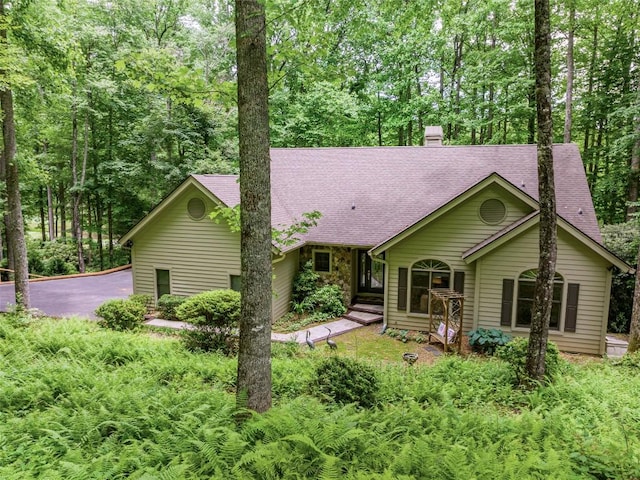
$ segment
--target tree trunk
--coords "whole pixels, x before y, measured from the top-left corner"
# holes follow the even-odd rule
[[[567,50],[567,76],[565,102],[564,143],[571,143],[572,114],[573,83],[574,77],[574,57],[573,53],[574,47],[575,9],[575,4],[573,0],[570,0],[569,9],[569,24]]]
[[[44,189],[41,185],[39,188],[39,208],[40,220],[41,240],[43,244],[47,239],[46,235],[45,206],[45,198]]]
[[[536,106],[538,126],[538,139],[537,146],[540,217],[539,226],[539,262],[536,282],[526,367],[528,378],[534,382],[543,380],[545,372],[545,361],[549,327],[553,296],[553,288],[557,251],[556,210],[552,147],[553,141],[551,102],[550,26],[549,0],[535,0],[535,36]]]
[[[631,319],[630,333],[628,345],[628,353],[634,353],[640,349],[640,248],[639,248],[636,266],[636,270],[635,287],[633,299],[633,305]]]
[[[109,266],[111,269],[114,265],[113,264],[114,257],[113,252],[113,215],[112,202],[110,197],[107,202],[107,211],[108,233],[108,241],[109,243],[108,248]]]
[[[63,182],[60,182],[58,190],[59,213],[60,219],[60,236],[66,239],[66,197],[65,186]]]
[[[238,80],[238,119],[240,166],[241,254],[242,292],[237,387],[237,404],[258,412],[263,412],[271,408],[271,323],[272,277],[271,251],[272,247],[271,222],[269,128],[265,17],[264,3],[257,0],[236,0],[236,25]]]
[[[636,139],[632,151],[630,169],[628,201],[629,202],[626,214],[626,221],[633,219],[638,210],[638,206],[636,204],[638,201],[638,196],[640,173],[640,116],[636,120],[636,126],[635,131]]]
[[[7,235],[9,256],[13,259],[16,303],[20,308],[30,309],[30,294],[28,278],[28,265],[26,245],[24,233],[24,222],[22,212],[19,182],[18,166],[15,160],[16,146],[16,138],[12,91],[7,88],[0,91],[0,106],[2,122],[2,130],[4,146],[0,160],[6,183],[7,209]],[[0,20],[4,20],[4,7],[3,0],[0,0]],[[6,41],[6,30],[0,30],[0,39]]]

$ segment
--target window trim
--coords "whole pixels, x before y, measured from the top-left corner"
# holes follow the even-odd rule
[[[327,275],[332,273],[332,253],[331,249],[322,249],[312,249],[312,258],[313,270],[315,273]],[[316,253],[328,254],[328,264],[329,270],[316,270]]]
[[[429,297],[428,302],[428,312],[418,312],[412,310],[412,305],[413,277],[414,268],[419,264],[423,262],[432,262],[439,263],[447,267],[449,270],[431,268],[422,270],[423,271],[429,271],[429,283],[431,286],[432,278],[431,276],[433,272],[440,273],[448,273],[449,277],[449,288],[454,288],[452,286],[455,276],[455,271],[450,264],[437,258],[432,257],[430,258],[421,258],[413,262],[408,269],[406,315],[411,316],[426,318],[430,315],[430,311],[431,301]],[[427,291],[429,291],[431,287],[427,287]]]
[[[565,276],[556,271],[555,273],[554,284],[559,284],[559,279],[561,279],[562,290],[560,297],[558,323],[558,328],[549,327],[549,334],[554,335],[560,335],[564,334],[566,310],[567,306],[567,294],[569,282]],[[525,326],[517,325],[518,319],[518,306],[520,299],[520,283],[522,275],[538,270],[537,267],[520,271],[515,278],[514,283],[511,322],[511,330],[517,332],[530,332],[530,326]],[[535,283],[535,276],[530,280]]]
[[[160,297],[158,294],[158,283],[157,272],[161,270],[169,272],[169,295],[173,294],[173,288],[172,281],[173,277],[172,272],[172,268],[167,266],[159,266],[153,265],[154,281],[154,288],[155,300],[157,301]]]
[[[240,292],[240,290],[234,290],[233,287],[232,277],[236,277],[240,278],[240,285],[241,283],[241,273],[232,272],[228,272],[228,289]]]

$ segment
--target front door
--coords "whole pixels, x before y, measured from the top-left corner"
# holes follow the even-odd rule
[[[384,293],[384,265],[380,262],[374,262],[368,254],[366,250],[358,250],[358,292],[365,293]]]

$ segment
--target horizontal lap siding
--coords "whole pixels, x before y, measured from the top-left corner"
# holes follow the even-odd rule
[[[566,304],[567,286],[570,283],[580,284],[577,312],[576,333],[557,333],[550,331],[550,340],[556,342],[561,350],[594,354],[600,354],[601,336],[604,311],[608,296],[607,286],[608,264],[602,259],[563,230],[558,231],[558,255],[556,271],[564,277],[563,306],[563,318]],[[503,278],[512,278],[516,283],[517,296],[517,278],[521,272],[530,268],[537,268],[538,260],[538,227],[534,226],[517,238],[481,259],[480,306],[478,313],[478,326],[488,328],[500,328],[500,313]],[[517,335],[526,335],[527,331],[504,329],[508,332]]]
[[[240,243],[239,234],[231,232],[227,224],[223,222],[217,224],[206,216],[198,221],[191,219],[187,213],[187,202],[196,195],[204,200],[207,212],[213,211],[215,205],[194,188],[190,188],[163,209],[155,219],[133,238],[134,272],[134,292],[155,295],[155,268],[170,269],[171,293],[178,295],[191,295],[205,290],[229,288],[229,274],[240,274]]]
[[[274,292],[273,305],[273,319],[276,320],[289,311],[289,307],[291,298],[293,279],[298,270],[299,260],[299,250],[287,254],[284,260],[274,264],[274,271],[273,288]]]
[[[432,258],[448,263],[454,271],[465,271],[464,331],[469,331],[472,327],[473,320],[475,277],[475,266],[466,264],[462,258],[462,253],[530,212],[531,208],[498,186],[491,186],[474,196],[417,232],[389,249],[387,256],[389,267],[387,308],[388,324],[393,328],[416,330],[426,330],[428,326],[428,318],[413,316],[397,309],[398,271],[400,267],[410,268],[413,263],[422,259]],[[507,206],[507,216],[500,225],[488,225],[481,221],[478,214],[480,206],[484,201],[493,198],[500,198]]]

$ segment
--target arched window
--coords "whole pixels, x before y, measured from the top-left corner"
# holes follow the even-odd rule
[[[531,324],[535,292],[535,284],[537,276],[537,269],[532,269],[522,273],[518,280],[517,306],[516,319],[516,327],[530,328]],[[553,294],[553,301],[549,328],[552,330],[559,330],[560,326],[560,317],[564,284],[564,280],[562,276],[556,272],[554,279]]]
[[[436,288],[444,288],[449,289],[451,282],[451,270],[449,266],[443,262],[432,259],[426,259],[415,262],[411,269],[411,282],[410,311],[413,313],[419,313],[428,314],[430,306],[430,298],[429,289]]]

